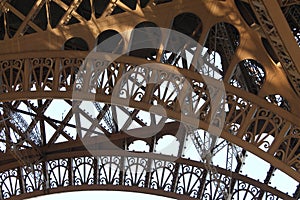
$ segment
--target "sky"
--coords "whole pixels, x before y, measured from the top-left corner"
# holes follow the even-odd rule
[[[139,200],[143,199],[144,200],[171,200],[173,199],[159,196],[151,195],[140,193],[127,192],[115,191],[81,191],[79,192],[70,192],[54,194],[37,197],[28,199],[26,200],[54,200],[52,199],[59,200],[79,200],[86,199],[90,200],[95,199],[99,199],[103,200],[107,199],[114,200],[112,199],[132,200],[139,199]],[[101,196],[101,198],[98,197]]]

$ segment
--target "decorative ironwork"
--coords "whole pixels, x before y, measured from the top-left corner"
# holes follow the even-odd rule
[[[176,113],[172,118],[176,118],[182,121],[182,109],[185,116],[205,122],[209,122],[209,117],[211,113],[210,102],[218,92],[217,88],[207,88],[203,78],[197,74],[193,75],[185,73],[184,69],[180,69],[176,72],[171,70],[172,66],[164,65],[164,70],[158,67],[149,67],[145,64],[139,66],[138,62],[145,63],[149,63],[154,62],[136,58],[135,59],[136,64],[130,64],[130,58],[123,57],[109,66],[109,72],[101,72],[104,82],[99,83],[100,79],[94,80],[94,77],[100,77],[92,71],[83,71],[75,75],[75,82],[68,88],[74,88],[79,91],[89,86],[90,94],[95,94],[96,99],[106,101],[107,97],[113,95],[126,105],[128,105],[128,98],[132,105],[136,108],[147,111],[143,103],[155,105],[160,105],[166,109]],[[282,110],[276,110],[274,106],[265,101],[263,103],[256,98],[240,91],[224,83],[227,90],[227,97],[225,109],[226,114],[224,131],[229,135],[221,135],[228,140],[233,136],[239,138],[252,145],[250,151],[255,152],[255,148],[260,148],[267,154],[272,155],[276,146],[273,145],[272,151],[269,151],[269,147],[282,136],[280,132],[284,125],[287,127],[291,124],[297,123],[292,114],[286,115],[283,121]],[[52,59],[42,58],[38,63],[43,63],[45,60],[49,60],[50,65],[40,70],[40,67],[33,68],[27,77],[22,77],[24,89],[21,91],[8,91],[2,95],[2,100],[9,100],[13,92],[15,94],[14,99],[18,98],[18,94],[22,99],[22,92],[28,98],[36,92],[39,92],[40,98],[46,98],[49,96],[57,96],[57,92],[61,92],[63,98],[67,98],[66,93],[71,98],[70,94],[58,87],[66,87],[59,81],[65,76],[60,69],[53,67],[58,63],[62,63],[64,59]],[[65,132],[61,132],[66,124],[73,116],[71,109],[59,128],[54,123],[53,126],[57,130],[55,136],[49,141],[52,143],[62,134],[71,141],[75,139]],[[40,81],[39,86],[28,85],[32,73],[34,73],[34,80]],[[184,85],[186,81],[191,82],[193,91],[183,90]],[[94,119],[86,115],[84,111],[80,111],[78,115],[83,115],[93,123]],[[156,79],[153,76],[161,77],[157,83],[151,83],[150,80]],[[133,83],[137,86],[133,90],[125,86]],[[153,88],[152,93],[146,95],[149,87]],[[290,171],[285,172],[291,174],[295,172],[292,165]],[[103,131],[108,132],[108,129],[97,125]],[[102,90],[107,87],[111,89]],[[50,122],[49,118],[44,120]],[[263,147],[262,143],[268,145]],[[44,91],[45,96],[40,92]],[[92,70],[90,67],[86,70]],[[29,61],[34,59],[28,58]],[[85,77],[85,81],[81,77]],[[277,146],[281,145],[276,143]],[[110,123],[116,123],[112,121]]]
[[[20,199],[64,190],[99,189],[110,189],[147,192],[179,199],[288,199],[299,198],[299,185],[294,193],[288,195],[270,186],[272,174],[277,170],[282,170],[292,179],[300,182],[300,156],[299,115],[297,111],[299,92],[299,71],[295,38],[299,47],[299,0],[270,1],[266,0],[232,1],[130,0],[34,0],[22,1],[2,0],[0,4],[0,94],[0,153],[1,157],[0,174],[1,199],[15,198]],[[118,40],[105,52],[118,53],[135,46],[134,30],[130,35],[123,35],[119,33],[144,26],[169,28],[185,34],[203,45],[200,49],[186,41],[166,35],[159,35],[157,48],[131,52],[126,56],[122,56],[112,62],[105,60],[85,59],[91,47],[118,33]],[[250,152],[271,164],[263,183],[239,174],[244,162],[246,152]],[[159,142],[166,134],[178,139],[178,159],[155,152]],[[139,131],[145,135],[162,127],[158,134],[141,140],[149,147],[147,153],[128,153],[129,147],[139,138],[127,135],[128,131]],[[108,139],[123,152],[99,151],[96,147],[105,148],[104,140],[98,144],[95,139],[90,152],[79,140],[84,137]],[[199,123],[195,127],[205,129],[191,134],[185,128],[180,136],[176,135],[178,120],[187,126],[195,120]],[[212,106],[222,90],[217,86],[221,79],[227,95],[220,103],[225,112],[224,116]],[[184,157],[189,136],[193,140],[195,149],[200,154],[193,161]],[[212,158],[226,150],[226,165],[223,169],[213,165]],[[209,124],[217,128],[222,127],[220,143],[205,130]],[[81,98],[91,99],[95,113],[86,112]],[[178,54],[167,52],[164,47],[179,43],[180,48],[175,50]],[[123,122],[119,123],[116,109],[122,113]],[[96,56],[102,49],[97,47],[90,52]],[[289,26],[293,35],[279,28]],[[59,111],[55,107],[58,101],[65,110]],[[72,99],[77,91],[87,94]],[[164,109],[151,109],[159,105]],[[211,123],[212,115],[217,119]],[[212,85],[205,83],[209,79]]]
[[[27,166],[22,166],[15,169],[6,169],[0,173],[0,185],[2,193],[1,198],[7,199],[12,197],[16,199],[21,198],[25,195],[34,196],[36,192],[42,191],[43,192],[62,187],[68,192],[68,186],[75,185],[80,188],[86,186],[95,186],[99,189],[104,188],[118,188],[118,185],[131,186],[135,186],[139,188],[146,188],[150,190],[161,190],[170,193],[175,193],[177,197],[184,196],[191,197],[191,199],[207,198],[212,199],[223,199],[222,193],[219,193],[214,183],[216,180],[228,187],[229,181],[227,177],[228,171],[217,167],[218,174],[216,176],[206,175],[206,170],[203,163],[182,159],[172,162],[168,161],[168,156],[164,156],[159,159],[152,157],[144,158],[142,153],[137,156],[133,156],[129,153],[122,152],[119,156],[115,156],[116,152],[109,154],[105,153],[98,157],[85,156],[75,152],[80,157],[75,157],[71,156],[52,160],[48,160],[33,166],[32,171],[29,172]],[[234,178],[238,180],[232,192],[232,198],[256,198],[262,190],[267,192],[264,194],[269,198],[292,199],[291,197],[261,183],[256,183],[254,186],[255,181],[244,176],[234,173]],[[146,171],[151,168],[150,177]],[[204,178],[205,182],[200,181]]]

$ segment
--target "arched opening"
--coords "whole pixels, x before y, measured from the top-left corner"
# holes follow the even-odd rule
[[[73,50],[84,51],[88,51],[89,49],[88,45],[86,41],[79,37],[74,37],[69,39],[64,43],[63,48],[63,50]]]
[[[161,42],[161,33],[158,27],[155,23],[149,22],[142,22],[136,26],[132,32],[131,38],[131,42],[129,55],[132,56],[144,58],[150,60],[155,60],[156,58],[157,52]],[[153,27],[153,29],[150,28]],[[150,27],[149,29],[147,28]]]
[[[121,53],[124,47],[124,41],[122,37],[117,31],[113,30],[105,30],[98,35],[96,45],[96,51],[99,52],[117,53]]]
[[[149,152],[150,148],[151,147],[147,144],[148,143],[142,140],[137,140],[133,141],[130,145],[129,143],[128,150],[130,151],[145,152]]]
[[[182,33],[191,37],[197,41],[199,38],[202,31],[202,23],[199,17],[196,15],[192,13],[183,13],[181,14],[176,16],[173,21],[172,28],[172,29]]]
[[[256,61],[252,59],[245,59],[247,60],[240,61],[237,65],[233,74],[230,81],[230,84],[236,87],[241,88],[254,94],[258,94],[259,91],[263,84],[265,80],[265,72],[264,68],[261,64]]]
[[[174,19],[171,27],[174,32],[170,32],[166,49],[161,57],[161,62],[176,66],[182,68],[188,69],[190,67],[192,58],[194,56],[196,49],[196,43],[199,39],[202,31],[202,23],[200,18],[196,15],[192,13],[184,13],[177,15]],[[188,38],[184,38],[180,33],[181,33],[189,37],[192,40],[188,40]],[[177,30],[179,33],[176,33]],[[193,40],[193,42],[190,41]]]
[[[167,155],[178,156],[180,143],[176,137],[172,135],[165,135],[158,139],[157,143],[155,147],[155,153],[157,153]]]
[[[212,63],[210,71],[214,71],[215,73],[219,73],[222,78],[226,73],[231,61],[234,54],[240,42],[240,36],[238,30],[232,25],[228,23],[222,22],[220,22],[211,28],[204,46],[208,49],[206,51],[203,55],[204,59]],[[222,63],[220,65],[216,65],[216,64],[219,59]]]

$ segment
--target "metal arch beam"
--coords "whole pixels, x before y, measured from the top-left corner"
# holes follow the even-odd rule
[[[286,31],[291,29],[290,28],[285,18],[279,5],[277,1],[259,0],[248,1],[252,8],[255,14],[266,37],[269,41],[274,50],[277,55],[282,66],[285,71],[288,78],[296,93],[300,96],[300,56],[300,49],[297,44],[291,31]]]
[[[263,2],[267,11],[271,18],[274,26],[278,32],[278,33],[288,52],[295,64],[299,74],[300,70],[300,49],[296,42],[295,41],[294,37],[291,31],[286,31],[291,29],[290,28],[281,9],[276,1],[263,0]],[[299,5],[300,1],[297,2]]]
[[[31,186],[28,180],[29,173],[24,171],[26,166],[21,165],[17,162],[12,163],[1,170],[0,174],[5,175],[6,181],[14,179],[18,182],[22,182],[25,184],[21,193],[13,193],[19,191],[17,186],[11,185],[6,188],[1,179],[0,182],[0,187],[4,193],[8,189],[17,189],[9,193],[5,193],[7,199],[21,199],[60,192],[87,190],[115,190],[141,192],[179,199],[186,199],[190,200],[202,197],[190,193],[196,183],[204,184],[206,188],[211,186],[214,187],[212,180],[206,179],[204,183],[198,182],[205,174],[193,174],[198,176],[197,179],[193,179],[189,182],[178,182],[175,176],[171,176],[169,184],[174,186],[174,190],[168,189],[164,183],[158,183],[163,187],[154,188],[152,184],[154,179],[151,179],[150,184],[141,186],[134,185],[126,185],[126,181],[118,175],[115,177],[104,177],[104,179],[114,178],[119,181],[117,185],[110,182],[100,182],[100,176],[96,171],[101,168],[105,170],[105,162],[99,162],[101,158],[110,158],[114,156],[120,158],[126,159],[131,158],[148,159],[145,168],[150,164],[153,168],[153,172],[159,170],[163,167],[167,170],[171,170],[173,175],[177,174],[178,177],[189,176],[189,172],[193,173],[193,170],[206,170],[206,164],[182,158],[179,158],[174,161],[174,157],[170,156],[155,154],[145,156],[143,153],[135,153],[124,151],[106,151],[89,152],[83,149],[75,151],[68,152],[69,145],[67,148],[64,144],[57,144],[57,146],[63,147],[59,153],[55,152],[47,153],[47,157],[40,163],[37,163],[32,166],[32,170],[37,174],[41,174],[39,182],[42,185]],[[232,193],[246,196],[253,191],[256,198],[260,195],[260,191],[266,192],[275,198],[289,199],[293,198],[265,184],[234,172],[233,171],[232,176],[237,181]],[[116,168],[111,168],[112,172],[110,176],[114,176],[114,171],[119,169],[134,176],[135,172],[127,171],[126,168],[139,163],[135,162],[128,166],[108,160],[108,163],[116,164]],[[70,181],[65,182],[66,185],[60,185],[58,180],[65,181],[64,177],[57,177],[62,175],[51,172],[56,167],[66,171],[69,177],[65,177]],[[77,175],[77,181],[75,184],[76,168],[80,165],[84,166],[87,171],[92,170],[88,177]],[[215,167],[220,178],[230,175],[232,173],[220,167]],[[206,195],[212,195],[217,191],[212,191],[206,190]],[[148,161],[156,160],[156,162],[161,162],[162,165],[156,165]],[[169,173],[164,173],[165,178],[160,180],[168,181]],[[252,191],[246,192],[243,186],[247,185]],[[188,188],[186,192],[181,192],[180,187]],[[137,181],[141,181],[146,176],[142,174]],[[17,169],[16,173],[6,174],[10,171],[14,172]],[[78,164],[75,160],[81,160],[82,162]],[[183,172],[183,168],[191,170]],[[86,173],[81,170],[76,173]],[[89,182],[88,179],[92,179],[95,181]],[[61,160],[68,161],[61,163]],[[176,164],[178,168],[173,168]],[[55,178],[50,181],[50,177]],[[37,164],[41,167],[36,168]],[[82,183],[77,186],[76,183]],[[198,193],[200,194],[200,187]]]
[[[221,136],[231,142],[239,145],[271,163],[275,167],[280,169],[288,174],[296,180],[300,181],[299,172],[294,170],[295,163],[299,162],[296,155],[291,156],[282,160],[274,158],[274,154],[283,146],[286,146],[285,141],[288,140],[287,132],[295,128],[295,125],[300,123],[300,119],[292,114],[253,95],[224,83],[227,94],[232,99],[227,103],[235,106],[228,106],[235,110],[227,111],[226,123]],[[11,87],[11,89],[2,92],[1,97],[1,101],[32,99],[50,98],[65,99],[72,99],[72,93],[73,83],[69,83],[69,85],[65,85],[67,91],[61,89],[62,85],[61,82],[62,74],[58,67],[53,70],[54,82],[49,82],[51,79],[45,79],[44,74],[37,77],[41,82],[42,86],[36,85],[36,89],[30,89],[32,75],[33,71],[25,71],[22,80],[22,91],[15,91],[16,85],[7,85],[7,88]],[[250,128],[252,123],[257,123],[258,117],[268,123],[278,123],[273,121],[273,118],[279,119],[279,123],[277,128],[275,128],[275,140],[269,146],[268,150],[263,151],[258,148],[266,140],[252,138],[249,142],[245,139],[252,130],[252,134],[256,135],[255,138],[263,138],[262,134],[266,130],[261,127],[254,131]],[[209,125],[208,115],[202,119],[198,118],[197,111],[189,108],[186,114],[182,115],[180,108],[176,107],[171,108],[162,102],[158,103],[165,108],[168,117],[188,123],[197,120],[197,128],[207,129]],[[116,104],[128,106],[142,110],[148,111],[152,106],[149,102],[149,98],[154,98],[154,90],[147,98],[143,98],[139,100],[130,99],[133,96],[128,96],[131,101],[114,96]],[[202,76],[197,73],[183,69],[179,69],[168,65],[159,66],[150,70],[158,70],[163,71],[170,75],[175,74],[182,76],[188,80],[203,81]],[[26,55],[18,55],[19,59],[28,59],[25,63],[30,64],[31,55],[34,55],[41,59],[45,55],[56,58],[53,62],[61,63],[62,52],[49,52],[45,54],[42,52],[38,54],[30,53]],[[132,63],[135,67],[147,63],[152,63],[155,61],[147,61],[143,59],[131,57],[121,57],[116,62],[122,66]],[[99,94],[81,93],[88,100],[95,100],[110,104],[113,96],[110,94]],[[84,57],[82,52],[66,52],[69,60],[73,57],[77,59]],[[235,134],[231,134],[231,128],[233,124],[240,124]],[[183,99],[182,91],[179,91],[177,102]],[[43,87],[43,82],[48,82],[51,86],[47,89]],[[161,115],[165,115],[160,109],[152,111]],[[267,112],[269,117],[264,117],[261,113]],[[25,66],[23,70],[29,70],[30,66]],[[124,74],[119,73],[117,80]],[[218,128],[214,127],[213,130],[222,131]],[[237,103],[240,101],[244,102],[245,105]],[[290,151],[288,147],[282,151]],[[236,111],[236,106],[241,107]],[[181,101],[181,106],[185,103]]]
[[[69,61],[77,61],[72,64],[72,67],[80,67],[81,63],[86,57],[89,52],[77,51],[42,51],[37,52],[31,52],[15,54],[10,54],[2,55],[0,61],[15,60],[24,62],[23,65],[22,82],[18,83],[22,85],[22,90],[16,92],[13,88],[8,91],[2,91],[1,94],[0,101],[4,101],[23,100],[28,95],[28,97],[36,99],[45,98],[72,99],[73,84],[67,85],[67,90],[62,90],[61,87],[66,87],[60,84],[59,76],[62,77],[62,71],[57,67],[65,58]],[[38,58],[41,59],[50,58],[54,65],[48,67],[53,69],[53,74],[55,78],[53,80],[53,88],[47,90],[39,89],[32,90],[30,87],[30,74],[34,70],[29,70],[32,66],[30,60]],[[243,98],[259,106],[264,107],[272,111],[295,124],[300,124],[300,119],[293,114],[267,102],[267,101],[243,90],[234,87],[224,82],[224,86],[227,92],[237,94]],[[203,81],[203,76],[196,72],[178,68],[170,65],[159,63],[160,66],[155,68],[159,69],[163,66],[164,71],[175,74],[179,74],[190,79],[200,80]],[[156,62],[136,57],[122,56],[115,60],[120,63],[129,63],[135,65],[143,65],[156,63]],[[216,83],[220,81],[207,77],[212,80],[211,84]],[[17,85],[10,86],[8,84],[7,87],[16,87]],[[144,100],[142,102],[149,103],[148,101]],[[144,91],[148,91],[146,87]],[[107,53],[105,54],[109,55],[111,54]]]

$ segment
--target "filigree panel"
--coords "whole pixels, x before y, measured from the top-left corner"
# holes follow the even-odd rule
[[[209,174],[208,178],[206,180],[205,186],[203,194],[203,198],[206,199],[222,200],[226,197],[224,196],[228,196],[229,192],[230,177],[227,176],[219,173],[215,175],[213,171],[210,171]]]
[[[153,65],[153,61],[143,61],[138,58],[129,62],[131,58],[124,56],[119,58],[102,71],[98,69],[106,65],[104,61],[97,66],[94,60],[90,59],[90,64],[78,62],[83,59],[79,53],[76,61],[67,61],[62,65],[64,57],[57,57],[57,54],[50,54],[48,58],[40,56],[36,58],[24,58],[24,63],[28,65],[24,69],[24,83],[32,83],[30,87],[24,87],[22,91],[16,91],[10,90],[14,95],[3,94],[3,100],[10,100],[11,96],[24,98],[22,92],[31,92],[25,95],[34,95],[35,99],[38,91],[41,99],[45,93],[49,97],[53,91],[53,95],[59,95],[54,87],[71,87],[73,83],[73,94],[77,90],[93,94],[100,102],[102,98],[106,101],[114,97],[118,98],[118,104],[128,105],[129,102],[134,108],[147,111],[144,105],[147,104],[158,106],[163,106],[177,120],[188,118],[199,120],[205,123],[211,124],[211,118],[216,119],[217,122],[213,121],[213,126],[222,127],[222,113],[217,110],[212,113],[212,109],[213,103],[218,102],[217,97],[221,95],[221,89],[218,85],[208,86],[205,82],[205,77],[194,73],[187,73],[182,69],[176,69],[172,66],[164,65],[165,68],[161,68],[160,65]],[[251,149],[259,148],[264,152],[269,153],[270,146],[278,136],[281,130],[284,125],[293,121],[293,115],[289,115],[287,119],[283,119],[279,110],[276,109],[272,110],[272,105],[263,103],[250,96],[249,101],[247,96],[243,92],[239,93],[236,88],[231,87],[225,83],[227,94],[226,100],[222,99],[220,107],[225,106],[226,121],[223,130],[227,132],[224,136],[228,133],[232,134],[251,144]],[[45,118],[46,122],[55,129],[60,129],[50,141],[51,143],[55,143],[56,138],[64,128],[73,116],[71,110],[61,125],[57,126],[58,121],[53,119]],[[17,141],[22,134],[18,128],[11,125],[10,129],[13,140]],[[131,117],[140,125],[144,126],[142,120],[137,118],[135,112],[127,115]],[[32,116],[39,112],[38,108],[30,106],[33,112],[25,111],[28,116]],[[99,112],[99,123],[108,124],[101,119],[103,113]],[[295,164],[288,170],[281,169],[287,173],[291,174]],[[81,113],[92,123],[93,119],[85,113]],[[121,90],[126,91],[124,98],[120,98]],[[29,131],[34,125],[38,125],[33,119]],[[73,140],[66,134],[62,133],[67,140]],[[99,129],[106,133],[110,132],[102,128],[100,124]],[[272,156],[277,147],[273,144]],[[126,123],[127,128],[131,126],[128,119]],[[135,61],[144,64],[131,64]],[[64,90],[62,89],[62,94],[65,95]],[[74,102],[68,101],[69,105]],[[73,78],[76,82],[72,83]],[[75,72],[79,69],[78,73]]]
[[[158,104],[163,106],[171,110],[181,109],[179,108],[181,107],[177,105],[176,101],[178,96],[180,92],[183,87],[185,79],[183,76],[174,74],[170,74],[166,72],[162,71],[157,71],[157,77],[156,86],[153,93],[153,104],[156,105]]]
[[[119,186],[124,186],[130,191],[131,186],[135,187],[142,187],[147,190],[153,190],[154,193],[159,190],[164,192],[164,194],[171,193],[180,199],[186,197],[198,199],[216,199],[223,200],[225,195],[232,195],[232,199],[257,199],[262,196],[268,199],[278,199],[279,197],[283,199],[292,199],[287,195],[264,184],[250,179],[234,172],[230,172],[216,167],[216,170],[211,171],[202,163],[181,159],[177,161],[172,161],[156,158],[156,156],[151,156],[146,158],[139,154],[138,158],[129,152],[122,155],[108,154],[104,152],[106,154],[99,156],[88,156],[84,155],[76,157],[62,158],[47,160],[43,163],[39,163],[12,169],[8,169],[0,173],[0,188],[2,192],[0,198],[5,199],[13,197],[15,199],[24,199],[20,195],[25,194],[29,198],[31,194],[34,196],[35,192],[46,191],[50,192],[55,188],[60,188],[66,191],[73,186],[80,188],[84,188],[91,185],[95,188],[104,186],[113,190]],[[232,182],[228,174],[233,173],[235,182]],[[229,193],[229,185],[233,187]],[[74,154],[81,154],[79,151]]]
[[[8,92],[15,91],[19,91],[23,89],[24,73],[24,67],[25,63],[24,59],[19,59],[15,60],[12,60],[0,61],[0,78],[1,88],[1,92]]]
[[[72,159],[72,164],[74,176],[74,185],[78,185],[89,184],[89,185],[94,183],[94,159],[90,157],[78,157],[80,158],[76,158]]]
[[[260,192],[260,188],[256,187],[252,185],[238,180],[238,183],[234,189],[232,194],[232,198],[235,199],[259,199]],[[269,199],[272,199],[270,196]]]
[[[284,136],[283,140],[280,146],[275,155],[278,158],[289,165],[298,170],[300,169],[300,131],[299,127],[295,126],[293,126],[289,131],[286,136]]]
[[[42,163],[37,163],[39,164],[34,164],[30,166],[25,166],[22,168],[22,172],[24,181],[24,184],[26,192],[27,193],[33,192],[35,190],[41,190],[44,188],[43,185],[45,181],[46,181],[44,176]]]
[[[146,84],[150,83],[149,82],[148,78],[150,77],[151,70],[147,68],[140,66],[135,66],[135,67],[125,73],[122,77],[120,88],[120,94],[119,94],[121,98],[129,99],[130,98],[136,101],[141,101],[145,93]]]
[[[69,160],[67,159],[60,159],[58,160],[53,160],[48,162],[49,184],[50,183],[50,188],[54,188],[62,186],[62,187],[67,186],[70,184],[69,173]]]
[[[108,61],[96,60],[89,60],[88,63],[91,62],[94,67],[94,68],[91,73],[89,92],[106,95],[111,95],[113,91],[117,81],[120,75],[119,70],[122,70],[122,66],[118,63],[108,63]]]
[[[60,75],[59,74],[60,81],[59,79],[60,84],[59,85],[60,91],[69,91],[73,89],[73,85],[76,79],[76,74],[78,73],[79,69],[83,62],[84,61],[80,58],[65,58],[60,60],[61,64]]]
[[[186,103],[183,103],[182,109],[185,113],[185,111],[191,111],[188,113],[192,113],[196,118],[203,120],[206,120],[211,109],[210,103],[211,99],[210,94],[211,91],[207,91],[207,85],[202,81],[191,80],[191,88],[187,88],[187,98],[185,102]],[[193,91],[188,91],[191,90]]]
[[[176,168],[175,163],[166,161],[158,160],[153,160],[152,167],[151,175],[151,179],[150,188],[157,189],[161,189],[165,191],[170,191],[172,190],[175,173]]]
[[[187,195],[195,198],[199,198],[200,194],[201,181],[203,174],[203,169],[193,166],[183,164],[179,167],[178,176],[178,181],[176,189],[176,193],[182,194],[186,194]]]
[[[31,67],[31,82],[32,86],[31,87],[31,91],[48,90],[48,91],[52,89],[53,87],[53,81],[54,73],[53,71],[54,67],[55,59],[51,58],[32,58],[34,59],[30,59]]]
[[[148,169],[148,158],[126,157],[124,163],[124,185],[127,186],[132,186],[145,187],[146,177],[146,173]]]
[[[98,168],[99,172],[99,180],[98,184],[103,185],[110,184],[115,185],[119,185],[120,183],[120,173],[121,169],[120,168],[123,161],[123,158],[122,158],[118,156],[100,156],[98,160],[99,164]]]
[[[5,199],[10,197],[13,196],[21,194],[21,189],[19,180],[18,175],[18,169],[11,169],[0,173],[0,184],[2,196]]]
[[[226,116],[225,127],[224,129],[231,133],[235,135],[237,134],[241,125],[245,123],[245,119],[251,107],[251,102],[248,101],[234,94],[228,93],[227,92],[226,99],[226,104],[225,108]]]
[[[278,135],[283,126],[286,122],[286,120],[270,111],[262,108],[259,108],[256,113],[254,117],[250,122],[248,127],[246,133],[244,133],[243,138],[244,140],[248,141],[264,151],[267,151],[273,142],[274,138],[276,138]]]

